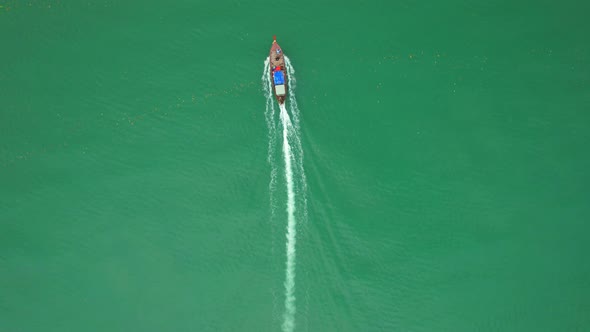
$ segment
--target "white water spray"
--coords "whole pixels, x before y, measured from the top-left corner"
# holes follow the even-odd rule
[[[286,259],[285,288],[285,310],[283,326],[283,331],[293,331],[295,324],[294,320],[296,311],[295,302],[295,284],[296,234],[295,205],[295,195],[293,179],[292,161],[293,157],[288,139],[289,130],[291,126],[291,121],[284,105],[280,105],[280,116],[283,127],[283,152],[285,164],[285,178],[287,186],[287,211],[288,217],[287,221],[286,248]]]
[[[295,96],[296,81],[295,72],[290,60],[287,56],[284,56],[287,73],[288,82],[289,88],[289,92],[288,99],[291,113],[293,116],[293,120],[296,130],[299,131],[299,112]]]
[[[296,300],[295,294],[297,217],[299,216],[303,219],[307,219],[306,186],[302,158],[303,153],[299,136],[299,111],[295,98],[295,91],[296,81],[293,68],[289,59],[285,56],[289,91],[288,99],[289,105],[289,110],[293,117],[293,123],[285,105],[279,105],[279,116],[283,131],[283,140],[282,149],[285,166],[285,179],[287,190],[286,262],[285,267],[285,297],[282,330],[286,332],[292,332],[295,328]],[[276,188],[276,166],[273,154],[277,134],[274,117],[274,96],[270,79],[269,58],[265,62],[265,67],[262,78],[267,101],[265,116],[269,130],[269,153],[268,160],[271,166],[271,180],[269,185],[271,204],[271,219],[274,215],[274,196],[273,192]],[[299,199],[302,203],[302,215],[296,214],[296,206]]]
[[[301,179],[301,187],[303,210],[302,208],[303,216],[303,221],[307,221],[307,198],[306,194],[307,190],[307,184],[303,164],[303,151],[299,134],[300,132],[299,121],[300,113],[295,96],[296,81],[295,70],[291,63],[290,59],[284,55],[287,72],[287,76],[289,84],[289,93],[288,98],[289,104],[289,109],[293,117],[294,129],[293,141],[295,145],[295,148],[298,152],[299,156],[296,160],[296,165],[298,173]]]

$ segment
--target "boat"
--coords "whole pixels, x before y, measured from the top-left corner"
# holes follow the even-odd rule
[[[285,100],[286,100],[288,88],[287,83],[287,72],[285,64],[284,53],[279,45],[276,40],[276,36],[273,36],[273,42],[270,51],[269,59],[271,80],[274,94],[279,104],[284,104]]]

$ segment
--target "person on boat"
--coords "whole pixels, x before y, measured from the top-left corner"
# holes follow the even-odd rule
[[[279,71],[281,70],[281,66],[276,66],[274,70],[273,69],[274,72]]]

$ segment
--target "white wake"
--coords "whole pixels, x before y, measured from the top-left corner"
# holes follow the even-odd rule
[[[295,160],[296,164],[297,172],[300,178],[301,188],[300,188],[302,203],[302,209],[303,214],[302,218],[304,222],[307,220],[307,184],[303,164],[303,151],[300,138],[300,129],[299,125],[300,113],[295,96],[296,86],[295,70],[290,60],[287,56],[284,56],[286,65],[289,88],[288,102],[289,110],[293,117],[294,126],[293,135],[291,135],[295,150],[298,156]]]
[[[284,105],[280,105],[280,116],[283,127],[283,152],[285,164],[285,178],[287,186],[287,212],[288,216],[287,220],[286,249],[286,262],[285,285],[285,310],[283,326],[283,331],[293,331],[295,324],[294,318],[296,310],[295,303],[295,283],[296,235],[295,204],[295,196],[293,180],[292,160],[293,156],[291,152],[291,148],[289,144],[288,137],[290,127],[292,128],[289,116]]]
[[[289,59],[285,56],[285,62],[287,69],[288,97],[289,113],[285,104],[279,106],[279,116],[282,129],[282,149],[285,168],[284,172],[287,192],[287,199],[286,256],[284,285],[285,289],[284,310],[282,328],[283,332],[292,332],[295,328],[296,302],[295,292],[296,260],[297,218],[307,219],[306,185],[305,176],[303,170],[303,156],[299,132],[299,111],[295,98],[296,79],[294,75],[295,71]],[[262,78],[267,101],[265,115],[266,120],[269,131],[269,152],[268,161],[271,167],[271,178],[269,187],[271,204],[271,219],[274,215],[277,166],[273,154],[277,133],[274,117],[275,111],[273,94],[268,57],[265,62],[265,67]],[[298,202],[302,205],[302,213],[296,214]],[[293,122],[289,114],[293,115]]]

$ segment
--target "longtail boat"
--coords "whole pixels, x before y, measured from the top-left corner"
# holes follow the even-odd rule
[[[276,40],[276,36],[273,36],[273,42],[270,51],[269,59],[270,67],[270,73],[273,90],[273,92],[279,104],[283,104],[286,98],[288,89],[287,84],[287,71],[285,65],[284,53],[279,45]]]

